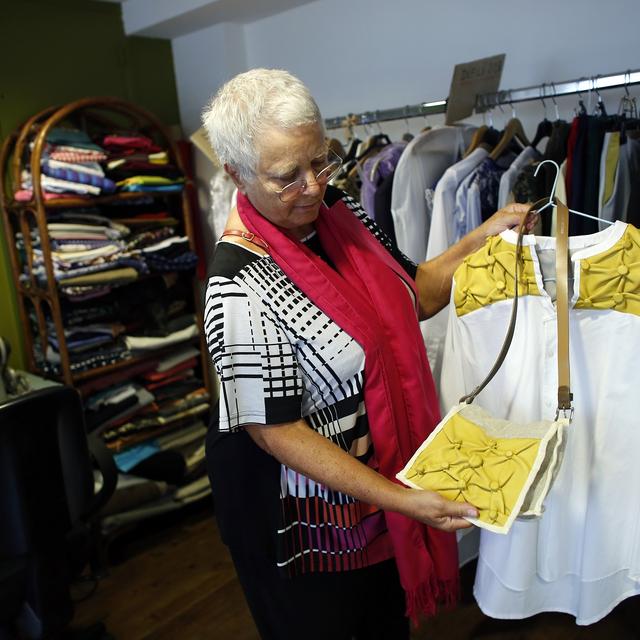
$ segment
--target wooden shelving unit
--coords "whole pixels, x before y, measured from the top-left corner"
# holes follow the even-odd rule
[[[40,183],[42,156],[48,134],[53,127],[68,123],[88,131],[124,129],[142,131],[168,151],[170,161],[184,172],[184,167],[176,146],[165,127],[154,115],[139,107],[116,98],[105,97],[82,99],[63,106],[48,108],[30,118],[15,132],[6,139],[0,151],[0,200],[15,286],[18,295],[20,316],[25,336],[25,345],[29,371],[45,377],[53,377],[74,387],[90,379],[120,370],[143,360],[161,355],[160,350],[139,355],[111,364],[79,372],[72,371],[64,329],[60,292],[54,274],[47,220],[48,211],[107,205],[138,200],[142,197],[165,199],[173,215],[180,220],[180,233],[188,237],[191,250],[195,250],[194,228],[189,193],[193,187],[188,180],[180,194],[127,192],[91,197],[45,199]],[[53,325],[59,347],[60,374],[56,376],[45,370],[34,349],[39,344],[39,353],[46,354],[50,328],[47,317]],[[16,201],[14,194],[21,184],[21,172],[28,160],[30,164],[34,196],[27,202]],[[32,234],[36,230],[38,235],[47,280],[38,279],[34,271]],[[205,339],[202,333],[199,341],[202,375],[205,386],[212,392]],[[202,328],[202,305],[196,280],[192,277],[193,305],[198,325]],[[24,252],[18,250],[15,239],[18,232],[23,236]],[[35,328],[30,317],[30,308],[36,316]]]

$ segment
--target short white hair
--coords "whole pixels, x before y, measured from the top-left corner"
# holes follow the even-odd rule
[[[258,159],[256,143],[261,133],[270,128],[289,129],[308,124],[317,124],[324,130],[324,125],[318,106],[305,85],[297,78],[285,70],[257,68],[237,75],[221,87],[203,112],[202,120],[210,141],[221,163],[233,167],[243,179],[249,180],[254,177]]]

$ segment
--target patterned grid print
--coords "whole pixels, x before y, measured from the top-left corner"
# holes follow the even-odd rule
[[[276,424],[304,418],[313,429],[365,463],[373,457],[363,392],[364,352],[358,344],[305,296],[270,257],[256,254],[236,244],[222,241],[218,245],[205,300],[205,329],[208,346],[220,380],[220,431],[234,431],[247,424]],[[331,491],[283,465],[280,495],[273,498],[280,501],[280,525],[277,532],[278,566],[290,574],[311,571],[336,571],[365,566],[370,542],[387,531],[382,512],[340,493]],[[390,242],[354,200],[344,196],[343,201],[392,253]]]

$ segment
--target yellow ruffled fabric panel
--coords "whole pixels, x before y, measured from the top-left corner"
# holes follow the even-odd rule
[[[501,300],[505,300],[514,296],[515,252],[516,247],[499,236],[489,237],[482,249],[466,257],[454,274],[455,282],[454,299],[457,315],[461,316]],[[536,279],[530,247],[524,245],[523,252],[524,269],[520,264],[519,273],[519,295],[541,295]]]
[[[591,309],[611,309],[640,316],[640,231],[629,224],[625,232],[617,243],[607,251],[580,261],[581,276],[579,297],[575,305],[576,308]]]
[[[522,493],[539,451],[541,440],[536,438],[490,438],[476,425],[457,413],[452,416],[447,423],[437,434],[428,447],[421,452],[407,472],[407,478],[422,488],[435,491],[449,499],[474,505],[479,510],[479,520],[495,526],[504,525]]]

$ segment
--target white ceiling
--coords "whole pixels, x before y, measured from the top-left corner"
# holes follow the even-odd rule
[[[116,2],[121,4],[124,27],[126,35],[134,35],[172,39],[223,22],[248,23],[306,4],[315,0],[99,0],[105,2]]]

